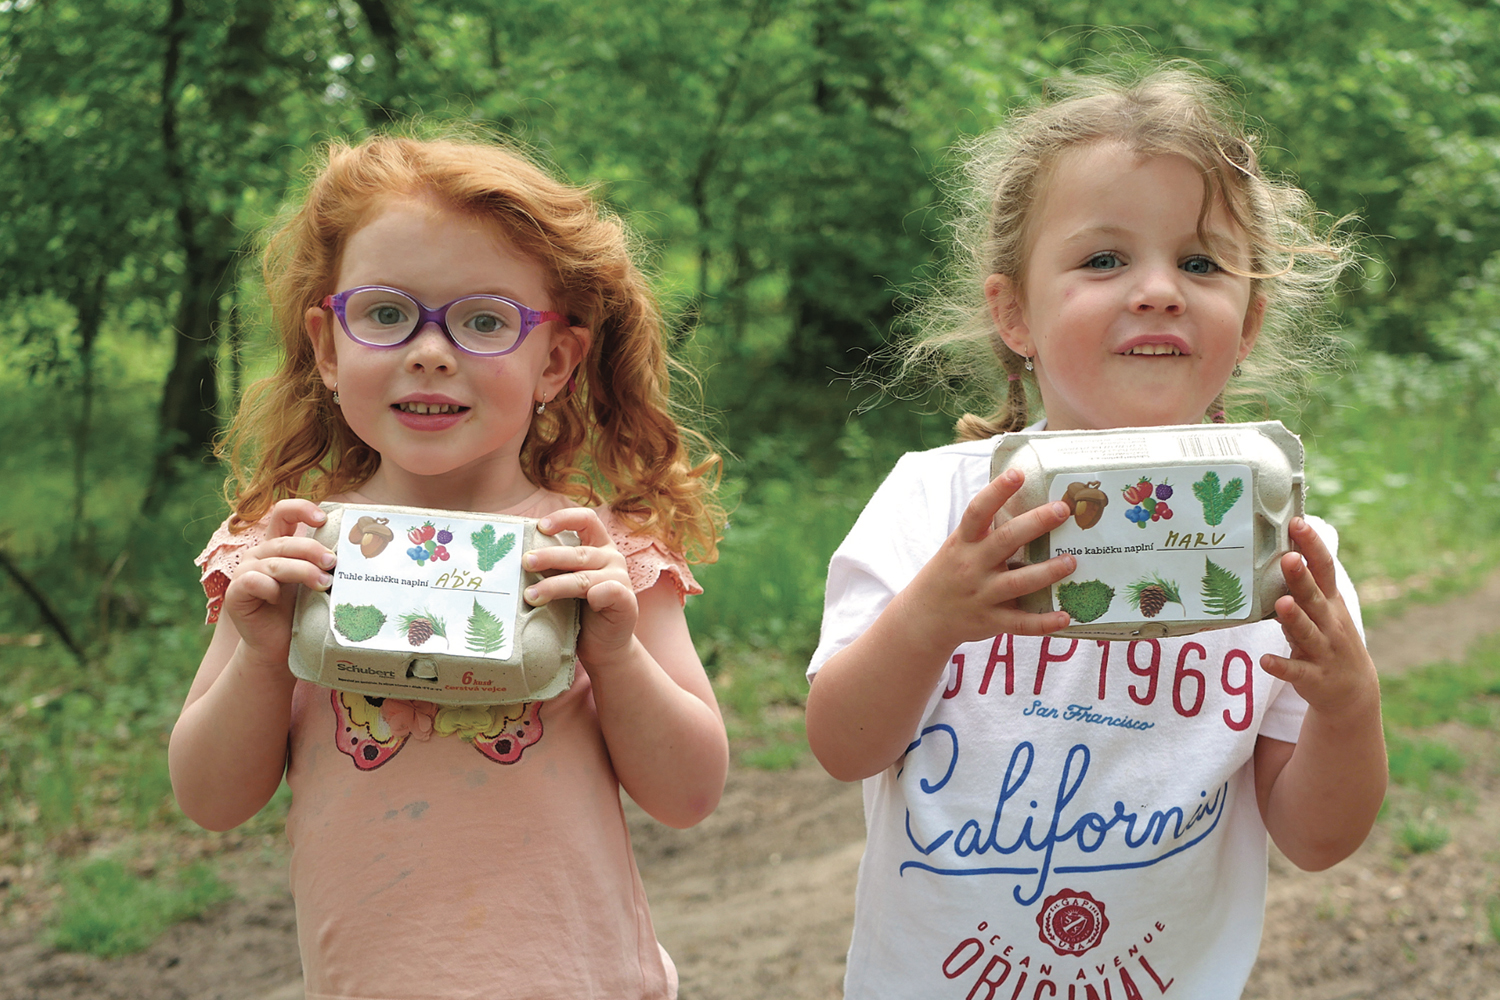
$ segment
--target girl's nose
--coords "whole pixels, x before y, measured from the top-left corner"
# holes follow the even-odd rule
[[[407,345],[406,366],[412,370],[435,371],[450,371],[455,364],[455,348],[445,331],[436,322],[429,322],[421,328]]]
[[[1180,314],[1185,309],[1185,300],[1178,279],[1178,271],[1175,267],[1154,267],[1146,269],[1134,291],[1130,305],[1133,312],[1142,314],[1159,311],[1172,315]]]

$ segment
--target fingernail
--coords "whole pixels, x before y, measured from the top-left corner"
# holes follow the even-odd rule
[[[522,556],[523,567],[528,570],[534,570],[538,561],[533,553],[527,552]]]
[[[313,514],[313,520],[317,523],[321,524],[327,520],[327,514],[321,509],[316,509]]]
[[[539,530],[545,533],[550,533],[552,529],[552,523],[550,519],[543,517],[538,523]]]
[[[1052,509],[1055,514],[1061,517],[1067,517],[1071,512],[1067,504],[1061,501],[1057,501],[1052,504]]]
[[[1021,481],[1023,478],[1023,474],[1018,470],[1012,469],[1006,471],[1005,476],[1007,482],[1014,483]]]
[[[316,577],[318,589],[322,589],[326,590],[332,583],[332,578],[329,574],[323,573],[319,573]]]
[[[321,556],[320,561],[321,565],[326,569],[332,569],[336,564],[336,557],[334,553],[330,552],[326,552]]]
[[[525,599],[530,603],[535,603],[539,592],[537,587],[529,587],[524,592]]]

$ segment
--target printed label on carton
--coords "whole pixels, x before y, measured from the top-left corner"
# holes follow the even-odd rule
[[[1050,533],[1051,556],[1069,552],[1077,558],[1077,570],[1052,588],[1056,606],[1070,613],[1076,623],[1100,623],[1210,619],[1239,620],[1248,617],[1253,585],[1253,484],[1251,468],[1243,465],[1207,465],[1058,473],[1050,483],[1049,500],[1068,502],[1073,517]]]
[[[511,656],[519,602],[522,525],[441,516],[433,518],[392,513],[360,514],[350,509],[338,546],[338,564],[331,593],[333,627],[338,643],[350,647],[406,652],[449,653],[503,660]]]

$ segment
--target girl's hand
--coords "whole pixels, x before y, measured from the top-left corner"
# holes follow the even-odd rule
[[[1374,696],[1378,698],[1378,684],[1374,665],[1336,583],[1334,558],[1307,520],[1295,518],[1289,527],[1291,539],[1299,551],[1283,555],[1281,565],[1290,593],[1276,600],[1275,611],[1291,650],[1290,658],[1267,654],[1260,659],[1265,671],[1292,684],[1313,709],[1331,714],[1360,709]]]
[[[1076,558],[1065,554],[1037,564],[1012,569],[1006,564],[1025,544],[1062,525],[1070,515],[1067,505],[1059,501],[1036,507],[994,528],[994,518],[1025,481],[1022,473],[1011,469],[987,484],[968,504],[959,525],[917,575],[902,595],[915,624],[924,630],[934,648],[946,654],[960,644],[1002,634],[1043,635],[1066,627],[1072,619],[1063,611],[1038,614],[1023,612],[1015,606],[1016,598],[1051,586],[1076,570]]]
[[[526,602],[538,606],[560,598],[582,598],[585,604],[577,654],[586,666],[600,666],[619,658],[632,643],[639,614],[637,598],[630,581],[625,557],[615,546],[595,510],[577,506],[550,514],[540,520],[538,530],[549,537],[567,529],[579,534],[580,546],[552,546],[533,550],[522,556],[524,569],[544,574],[544,579],[525,590]]]
[[[333,552],[311,537],[297,537],[295,533],[303,523],[316,527],[327,521],[325,512],[308,500],[290,499],[277,502],[271,510],[267,539],[248,549],[225,593],[223,607],[246,650],[267,661],[285,664],[289,648],[295,589],[298,584],[319,590],[326,590],[333,580],[330,574],[337,560]]]

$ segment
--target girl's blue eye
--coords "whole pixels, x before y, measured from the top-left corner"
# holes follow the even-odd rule
[[[1085,268],[1097,270],[1110,270],[1119,267],[1122,263],[1117,255],[1112,252],[1103,252],[1091,256],[1085,263]]]
[[[378,324],[386,326],[394,326],[404,322],[405,316],[401,309],[393,305],[382,305],[374,308],[370,313],[371,318]]]
[[[1195,256],[1189,258],[1182,263],[1181,268],[1191,274],[1205,275],[1220,270],[1219,266],[1210,258],[1203,256]]]

